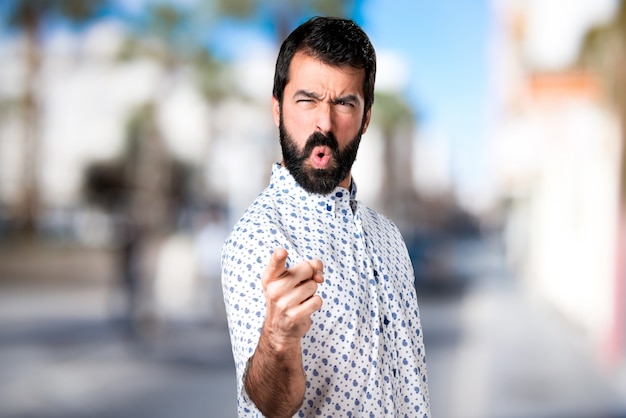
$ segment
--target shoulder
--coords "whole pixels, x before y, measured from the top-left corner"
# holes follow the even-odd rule
[[[289,248],[288,240],[281,226],[282,221],[280,197],[264,192],[255,199],[235,225],[224,243],[222,250],[222,261],[227,265],[234,263],[239,264],[243,260],[252,260],[257,263],[267,258],[275,248],[282,247]]]
[[[384,215],[368,207],[360,206],[363,227],[370,239],[379,243],[401,249],[406,249],[406,243],[404,237],[394,221]]]
[[[275,200],[265,192],[257,197],[235,224],[231,232],[226,241],[226,245],[235,240],[241,240],[252,239],[257,234],[263,233],[265,229],[274,225],[277,220],[278,212]]]
[[[389,218],[375,210],[371,208],[364,205],[360,205],[361,216],[365,223],[369,226],[373,226],[389,232],[400,234],[399,230],[394,222]]]

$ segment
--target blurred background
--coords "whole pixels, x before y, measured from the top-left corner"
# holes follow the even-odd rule
[[[626,418],[626,213],[626,1],[620,0],[480,0],[476,2],[352,0],[2,0],[0,4],[0,417],[236,417],[235,375],[219,280],[220,246],[235,221],[268,182],[271,165],[281,157],[270,109],[274,64],[280,41],[301,22],[316,14],[351,17],[366,29],[377,51],[379,67],[373,117],[353,171],[361,200],[394,220],[405,237],[414,266],[427,352],[433,417],[446,418]]]

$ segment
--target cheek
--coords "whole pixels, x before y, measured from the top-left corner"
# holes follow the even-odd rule
[[[347,118],[343,120],[336,124],[336,130],[335,134],[338,139],[340,143],[346,143],[352,140],[356,136],[359,131],[361,127],[362,119],[360,118]]]
[[[283,119],[284,125],[286,129],[290,134],[294,140],[298,143],[304,142],[310,135],[314,133],[315,129],[314,125],[312,126],[310,120],[301,114],[296,114],[298,115],[286,116],[284,114]]]

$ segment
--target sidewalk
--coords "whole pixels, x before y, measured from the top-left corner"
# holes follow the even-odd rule
[[[77,318],[36,324],[15,324],[0,331],[0,417],[92,418],[137,417],[165,418],[236,417],[236,409],[234,369],[226,329],[217,327],[180,327],[148,343],[128,340],[120,330],[101,320],[81,320]]]
[[[453,320],[458,321],[459,333],[447,350],[443,350],[437,342],[429,345],[429,335],[436,335],[444,325],[436,323],[441,320],[441,303],[423,298],[422,317],[428,360],[432,409],[433,417],[456,418],[626,418],[626,390],[609,371],[601,369],[590,348],[586,346],[580,335],[550,308],[538,301],[534,301],[510,287],[486,286],[469,291],[456,307],[457,313]]]
[[[104,274],[86,266],[75,266],[75,279],[56,282],[42,269],[35,281],[22,280],[18,277],[1,277],[0,286],[0,418],[55,417],[133,418],[137,417],[164,418],[234,418],[236,414],[235,374],[226,328],[196,324],[180,324],[165,328],[161,334],[151,334],[147,340],[129,340],[112,321],[107,310],[108,286]],[[529,299],[492,271],[479,269],[482,273],[465,292],[420,294],[419,301],[426,346],[433,418],[626,418],[626,386],[598,367],[591,351],[574,329],[548,306]],[[462,257],[475,261],[479,254],[468,253]],[[106,267],[100,256],[93,255],[100,267]]]
[[[111,293],[115,287],[110,255],[105,251],[58,248],[44,249],[38,247],[26,255],[14,247],[0,254],[0,418],[126,418],[144,417],[165,418],[236,417],[236,408],[234,366],[226,327],[196,323],[163,324],[159,332],[153,329],[141,339],[131,338],[111,313]]]
[[[418,294],[426,348],[430,389],[433,418],[626,418],[626,380],[619,370],[606,370],[582,334],[545,302],[533,299],[519,289],[504,261],[502,247],[499,238],[495,236],[478,242],[463,242],[454,248],[451,262],[455,263],[457,271],[468,278],[464,291]]]

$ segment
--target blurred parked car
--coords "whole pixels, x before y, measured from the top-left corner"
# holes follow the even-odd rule
[[[419,290],[428,291],[462,291],[469,281],[471,274],[466,267],[468,264],[466,247],[478,245],[482,237],[478,223],[468,215],[455,213],[445,224],[434,226],[427,226],[419,225],[403,232],[409,255],[413,265],[415,276],[415,285]]]

